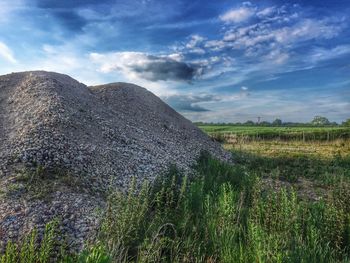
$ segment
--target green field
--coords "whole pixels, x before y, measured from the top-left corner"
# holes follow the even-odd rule
[[[198,127],[207,133],[213,136],[232,136],[245,137],[249,139],[270,139],[293,140],[324,140],[345,139],[350,138],[350,128],[346,127],[273,127],[251,126],[222,125],[221,125],[199,125]]]

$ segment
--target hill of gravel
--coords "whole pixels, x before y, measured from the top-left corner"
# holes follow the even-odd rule
[[[35,226],[41,227],[50,220],[58,217],[62,223],[62,229],[68,236],[72,246],[79,247],[89,234],[93,233],[98,223],[95,209],[105,205],[104,194],[111,189],[125,189],[133,176],[139,182],[165,172],[172,163],[186,172],[191,172],[191,167],[203,149],[220,159],[229,160],[230,156],[216,143],[210,140],[204,133],[149,91],[133,84],[118,83],[89,87],[65,75],[50,72],[36,71],[9,74],[0,77],[0,247],[10,239],[16,239],[29,231]]]

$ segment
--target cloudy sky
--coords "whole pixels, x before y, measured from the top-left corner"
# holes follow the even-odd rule
[[[65,73],[88,85],[120,81],[130,82],[146,87],[187,117],[194,121],[231,122],[255,120],[257,116],[270,121],[277,118],[287,121],[309,121],[314,115],[322,115],[339,122],[350,117],[350,0],[298,0],[294,1],[270,0],[265,1],[205,0],[127,0],[0,0],[0,74],[20,71],[40,69]]]

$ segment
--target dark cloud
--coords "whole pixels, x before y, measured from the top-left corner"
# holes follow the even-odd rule
[[[56,10],[52,12],[53,16],[57,18],[66,29],[73,31],[80,31],[88,22],[87,20],[77,14],[73,11],[65,10]]]
[[[79,15],[79,10],[86,8],[94,8],[95,10],[99,10],[104,7],[105,10],[107,6],[109,6],[114,2],[111,0],[100,1],[92,0],[62,0],[58,1],[54,0],[37,0],[36,4],[39,9],[43,10],[58,21],[64,28],[70,31],[81,31],[83,27],[89,23],[90,21]]]
[[[135,64],[130,66],[130,70],[134,71],[136,73],[141,77],[148,80],[153,81],[157,81],[161,80],[166,81],[166,80],[181,81],[190,81],[194,79],[198,74],[198,70],[193,66],[183,62],[181,62],[168,58],[159,57],[148,55],[147,58],[147,62],[141,65],[139,64]]]
[[[77,13],[77,8],[85,6],[93,3],[95,1],[79,1],[81,0],[73,1],[57,1],[41,0],[37,0],[37,7],[43,11],[51,17],[63,27],[69,31],[81,31],[84,26],[89,22]]]
[[[101,4],[110,4],[114,2],[111,0],[103,0],[99,1],[93,0],[37,0],[37,6],[41,8],[50,9],[63,9],[61,8],[67,9],[71,8],[84,7],[92,5]]]
[[[163,97],[163,100],[169,104],[174,108],[177,110],[182,111],[202,112],[211,111],[197,104],[203,102],[219,101],[220,99],[213,95],[205,94],[207,95],[173,95],[165,97]]]
[[[190,82],[202,74],[202,70],[200,66],[195,65],[183,62],[179,56],[167,55],[169,56],[157,56],[139,52],[114,52],[116,53],[105,54],[91,53],[90,58],[95,62],[101,64],[101,70],[106,72],[117,71],[121,71],[125,76],[134,75],[140,78],[151,81],[181,81]]]

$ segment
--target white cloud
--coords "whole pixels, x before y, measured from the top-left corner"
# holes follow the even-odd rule
[[[224,41],[220,40],[210,40],[205,43],[205,47],[215,51],[218,51],[226,47],[227,45],[228,44]]]
[[[334,59],[344,55],[350,54],[350,45],[340,45],[330,49],[320,48],[314,49],[311,54],[309,58],[308,56],[308,60],[310,60],[313,62],[317,62],[332,59]]]
[[[199,35],[192,35],[190,41],[186,44],[186,48],[191,49],[196,48],[198,44],[202,43],[205,39],[205,38]]]
[[[285,63],[289,58],[290,57],[289,54],[278,49],[274,49],[276,50],[272,50],[269,54],[264,57],[266,61],[269,61],[275,64],[279,65]]]
[[[214,57],[210,57],[209,59],[211,63],[218,63],[221,59],[221,57],[217,56],[212,56]]]
[[[276,12],[276,7],[268,7],[256,13],[256,15],[260,18],[266,17],[271,15],[274,14],[275,10]]]
[[[202,55],[206,53],[206,52],[203,48],[197,47],[194,48],[187,51],[190,53],[192,53]]]
[[[188,41],[185,43],[177,44],[171,47],[174,51],[178,52],[187,53],[197,54],[202,55],[206,53],[205,46],[204,46],[206,38],[196,34],[190,36]]]
[[[276,41],[284,44],[289,43],[314,39],[330,39],[336,36],[341,32],[342,28],[339,24],[335,25],[324,20],[305,19],[294,25],[290,27],[286,27],[272,31],[271,34],[273,34]]]
[[[254,15],[255,13],[255,9],[250,7],[244,6],[243,7],[232,9],[220,16],[220,19],[225,22],[229,22],[238,23],[242,22],[248,19]]]
[[[264,58],[266,62],[271,62],[270,66],[284,64],[290,57],[290,51],[296,44],[312,40],[327,39],[331,39],[339,35],[344,28],[344,24],[341,20],[334,18],[321,19],[317,20],[316,19],[304,18],[295,23],[274,23],[260,22],[246,26],[236,26],[226,31],[222,39],[205,41],[204,47],[212,51],[217,52],[226,49],[231,49],[242,50],[244,55],[248,58],[258,57],[260,62],[260,58]],[[333,51],[333,53],[342,52],[346,52],[345,47]],[[273,11],[264,9],[264,14]],[[280,16],[282,11],[274,12]],[[321,50],[319,56],[325,56]],[[317,54],[313,54],[313,59],[316,59]],[[287,13],[285,16],[288,17]]]
[[[324,20],[304,19],[298,23],[290,26],[285,26],[281,28],[272,28],[271,26],[262,24],[257,24],[250,26],[239,28],[233,31],[228,31],[224,36],[223,40],[226,42],[232,42],[231,45],[236,48],[243,48],[253,46],[261,43],[274,41],[281,44],[286,44],[293,43],[315,39],[329,39],[338,35],[342,29],[339,25],[335,25]]]
[[[14,56],[12,51],[5,43],[1,42],[0,43],[0,57],[4,58],[6,60],[11,63],[15,63],[17,62]]]
[[[275,65],[282,64],[288,60],[290,51],[298,44],[304,42],[312,40],[331,39],[339,35],[346,25],[344,18],[331,17],[318,19],[306,17],[307,13],[302,10],[299,5],[268,6],[263,9],[249,2],[241,4],[241,7],[232,9],[220,16],[221,20],[227,23],[223,29],[226,31],[221,39],[204,40],[204,48],[214,52],[233,49],[244,51],[240,54],[250,59],[254,57],[269,59]],[[227,22],[233,22],[238,23],[248,20],[253,17],[246,25],[231,25]]]
[[[179,53],[173,53],[166,56],[166,57],[170,58],[176,61],[180,62],[184,60],[184,58],[183,54]]]

